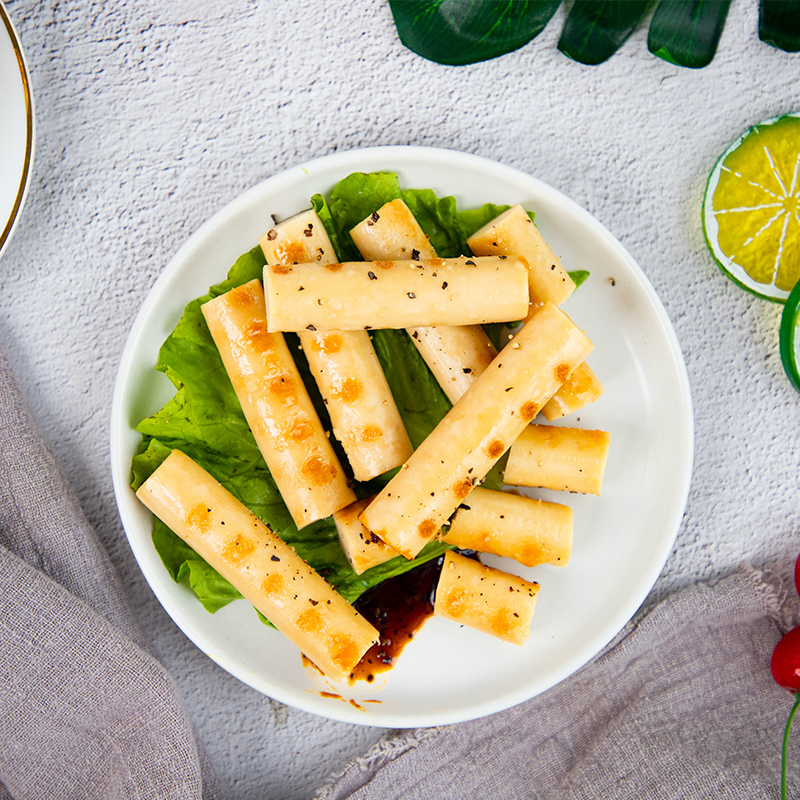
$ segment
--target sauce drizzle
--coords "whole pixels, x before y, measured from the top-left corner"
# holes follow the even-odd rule
[[[393,666],[403,649],[414,637],[423,624],[433,613],[434,595],[444,557],[439,557],[406,572],[385,581],[368,590],[355,602],[354,606],[380,633],[379,642],[369,649],[350,675],[350,681],[363,680],[372,682],[376,674],[388,670]]]

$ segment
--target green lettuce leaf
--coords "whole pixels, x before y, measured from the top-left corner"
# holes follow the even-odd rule
[[[353,173],[338,183],[330,192],[327,198],[319,194],[312,197],[312,204],[324,223],[343,261],[357,261],[362,259],[350,235],[351,230],[383,205],[396,199],[402,199],[414,215],[439,257],[448,258],[471,253],[466,241],[474,232],[508,208],[488,203],[476,209],[458,210],[455,197],[438,197],[431,189],[401,189],[397,175],[393,173]]]
[[[434,540],[413,562],[399,557],[357,576],[343,555],[332,519],[322,520],[298,530],[284,504],[248,426],[201,311],[201,304],[261,275],[265,261],[259,246],[237,258],[226,279],[187,305],[181,319],[160,350],[156,369],[164,373],[175,387],[175,395],[158,412],[140,422],[136,430],[143,435],[141,448],[132,461],[131,486],[137,490],[174,448],[180,449],[196,461],[290,545],[349,601],[354,602],[366,589],[442,554],[451,547]],[[477,209],[459,210],[454,197],[439,198],[432,190],[401,189],[395,173],[353,173],[334,186],[327,197],[315,194],[311,202],[328,230],[340,259],[360,259],[348,231],[391,199],[403,197],[439,254],[446,257],[470,253],[465,240],[474,232],[508,207],[487,204]],[[370,335],[413,446],[417,447],[452,407],[405,331],[377,330]],[[185,581],[211,613],[242,595],[205,562],[184,541],[159,520],[154,521],[153,544],[174,581]],[[324,426],[330,428],[328,415],[295,336],[287,334],[287,341]],[[360,498],[381,490],[393,472],[354,487]],[[502,458],[483,483],[488,488],[502,488]],[[347,461],[339,448],[338,453],[346,470]]]
[[[590,275],[590,272],[585,270],[577,270],[568,272],[569,275],[575,284],[577,288],[581,286]]]

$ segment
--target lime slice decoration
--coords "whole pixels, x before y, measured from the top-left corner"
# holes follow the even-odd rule
[[[779,343],[781,358],[787,376],[794,387],[800,392],[800,371],[799,366],[800,354],[800,307],[800,283],[791,291],[782,314],[779,337]]]
[[[800,112],[765,120],[746,131],[726,150],[716,163],[707,182],[703,205],[703,227],[707,244],[720,269],[739,286],[756,295],[783,304],[800,277]]]

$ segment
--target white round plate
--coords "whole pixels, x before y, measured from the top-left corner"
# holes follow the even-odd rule
[[[391,728],[450,724],[497,712],[535,696],[568,677],[601,650],[627,622],[645,598],[668,557],[685,508],[693,455],[693,421],[687,376],[678,344],[665,311],[642,271],[610,233],[585,211],[554,189],[521,172],[475,156],[440,149],[398,146],[340,152],[290,169],[252,188],[205,223],[182,247],[153,286],[134,323],[122,357],[113,399],[111,449],[113,479],[121,517],[135,557],[159,601],[186,635],[224,669],[261,692],[287,704],[332,719]],[[545,566],[529,569],[507,561],[504,568],[540,582],[541,589],[528,643],[520,648],[436,617],[429,620],[392,669],[372,683],[335,684],[302,665],[299,652],[275,631],[264,626],[244,600],[233,603],[210,616],[185,586],[174,583],[151,545],[151,516],[129,489],[130,463],[140,441],[134,425],[160,408],[174,393],[166,378],[154,370],[159,347],[176,324],[185,304],[224,278],[230,265],[271,225],[270,214],[283,218],[307,208],[313,192],[327,192],[337,181],[354,171],[396,171],[403,187],[426,188],[455,196],[461,209],[485,203],[520,204],[537,213],[536,224],[568,269],[588,269],[592,275],[563,306],[596,344],[589,362],[606,387],[604,396],[569,424],[611,431],[611,444],[602,498],[542,491],[537,496],[570,504],[574,510],[574,550],[567,568]]]
[[[17,34],[5,9],[0,2],[0,152],[2,156],[0,160],[0,253],[9,240],[23,205],[31,172],[34,144],[34,128],[33,105],[26,65]]]

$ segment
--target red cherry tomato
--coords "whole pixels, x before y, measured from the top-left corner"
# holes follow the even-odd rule
[[[770,666],[773,677],[779,685],[793,692],[800,691],[800,627],[796,627],[783,636],[774,649]]]
[[[800,557],[799,555],[796,562],[795,567],[794,575],[795,583],[798,593],[800,593]]]

